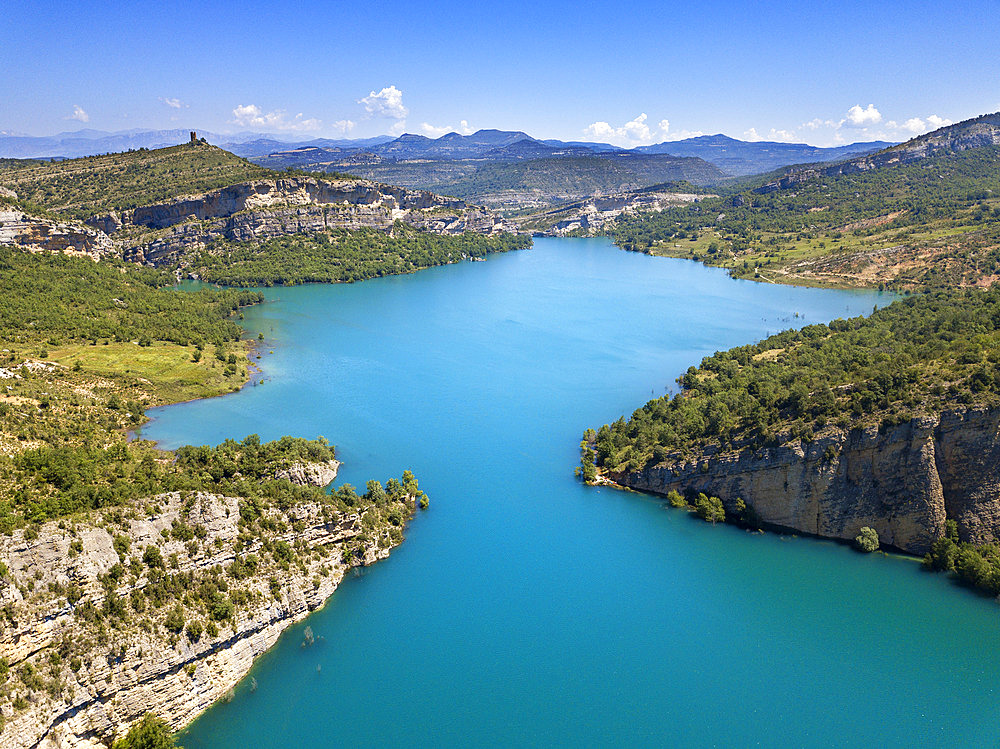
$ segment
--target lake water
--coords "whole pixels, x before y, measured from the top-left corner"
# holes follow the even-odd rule
[[[356,284],[267,289],[270,303],[245,311],[248,334],[265,333],[264,383],[225,397],[159,409],[142,434],[172,447],[258,433],[264,438],[324,435],[338,447],[343,480],[359,486],[413,469],[431,501],[389,559],[348,578],[325,608],[290,630],[258,663],[230,702],[212,707],[181,738],[187,749],[310,746],[592,745],[697,746],[983,746],[997,743],[1000,607],[898,557],[862,556],[839,544],[710,526],[641,494],[581,486],[573,477],[581,431],[630,413],[705,355],[791,327],[864,313],[892,299],[873,293],[804,289],[740,281],[694,263],[621,252],[603,240],[539,239],[532,250]],[[310,647],[301,647],[306,623],[319,639]]]

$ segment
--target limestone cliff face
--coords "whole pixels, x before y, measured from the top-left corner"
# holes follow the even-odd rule
[[[425,191],[409,190],[363,180],[325,180],[306,177],[292,177],[284,179],[257,180],[236,184],[206,193],[87,219],[90,226],[113,237],[127,259],[154,264],[173,261],[186,251],[201,248],[218,239],[240,241],[263,240],[288,234],[317,232],[338,228],[348,229],[373,228],[388,230],[396,220],[436,233],[455,234],[464,232],[495,233],[510,228],[488,211],[468,206],[461,200],[442,197]]]
[[[828,430],[807,445],[798,441],[773,448],[724,452],[708,449],[692,460],[674,456],[660,465],[632,473],[609,476],[621,485],[662,494],[691,489],[720,497],[731,513],[737,497],[744,499],[764,524],[831,538],[853,539],[863,525],[876,529],[883,544],[914,554],[924,554],[944,532],[945,518],[958,520],[961,538],[979,543],[1000,539],[1000,411],[973,409],[945,413],[938,417],[917,418],[880,433],[876,429]]]
[[[266,564],[267,554],[259,540],[249,542],[242,551],[259,554],[262,566],[248,578],[230,579],[230,593],[238,587],[247,593],[249,603],[238,607],[233,619],[221,623],[214,637],[207,630],[196,638],[167,632],[163,618],[174,602],[128,614],[126,626],[109,627],[81,615],[92,604],[100,610],[107,597],[107,575],[119,563],[127,570],[115,585],[115,594],[125,601],[150,582],[114,543],[116,535],[132,542],[127,557],[140,558],[149,544],[160,547],[169,573],[205,572],[235,561],[234,545],[241,533],[239,499],[205,494],[184,498],[175,492],[150,499],[154,513],[102,519],[97,524],[47,523],[33,539],[21,532],[0,539],[0,556],[9,569],[0,583],[0,603],[6,615],[0,628],[0,654],[10,664],[12,689],[28,698],[21,708],[6,712],[0,747],[95,748],[107,745],[133,721],[151,710],[179,729],[231,689],[288,626],[325,603],[352,565],[371,563],[386,556],[395,540],[364,525],[361,517],[311,505],[299,505],[283,513],[272,511],[280,531],[270,542],[283,541],[298,550],[297,560],[284,568]],[[170,533],[177,520],[206,531],[200,542],[177,540]],[[31,687],[23,674],[29,663],[43,678],[45,688]],[[55,655],[66,648],[77,662]],[[70,604],[67,591],[75,589],[77,599]],[[354,553],[351,562],[344,562],[347,547]],[[188,609],[188,622],[200,615]]]
[[[340,465],[339,461],[331,460],[326,462],[312,463],[297,463],[275,472],[275,479],[285,479],[299,485],[308,485],[320,487],[326,487],[336,478]]]
[[[668,207],[696,202],[706,197],[716,197],[711,195],[667,192],[644,191],[595,197],[568,205],[563,205],[529,218],[526,223],[530,225],[533,219],[539,226],[538,233],[547,236],[565,236],[582,230],[592,235],[612,228],[621,214],[633,214],[638,211],[661,211]],[[540,226],[551,223],[548,217],[559,219],[544,230]]]
[[[63,252],[69,254],[89,255],[95,259],[116,252],[113,243],[104,232],[79,223],[70,221],[59,222],[30,215],[19,209],[0,206],[0,245],[14,245],[35,252]]]

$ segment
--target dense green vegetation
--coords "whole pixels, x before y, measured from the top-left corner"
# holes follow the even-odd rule
[[[945,536],[934,543],[931,550],[923,559],[924,567],[929,570],[954,573],[959,582],[995,596],[1000,596],[1000,547],[995,544],[984,544],[980,545],[959,541],[957,521],[947,519]]]
[[[665,461],[673,453],[691,453],[712,443],[728,447],[761,447],[801,439],[809,441],[828,424],[847,428],[863,424],[891,426],[918,414],[936,412],[951,405],[1000,403],[1000,293],[1000,289],[933,293],[900,301],[865,318],[858,317],[781,333],[761,342],[713,354],[679,378],[681,393],[650,401],[630,417],[585,433],[585,441],[594,451],[592,462],[609,473],[633,471]]]
[[[183,447],[176,451],[176,460],[164,460],[165,455],[148,443],[118,444],[106,447],[86,442],[77,445],[43,446],[21,452],[14,456],[10,483],[0,494],[5,501],[0,506],[0,532],[7,532],[28,522],[40,522],[94,509],[128,505],[134,501],[168,491],[201,491],[244,497],[250,502],[262,500],[284,507],[304,500],[325,501],[326,493],[316,487],[298,486],[285,479],[275,479],[276,472],[298,462],[318,462],[333,459],[333,449],[322,439],[311,441],[289,436],[263,445],[255,434],[240,442],[228,440],[217,447]]]
[[[923,288],[938,288],[968,283],[1000,270],[1000,145],[945,153],[902,165],[840,175],[825,174],[821,169],[807,170],[787,188],[773,189],[765,186],[782,176],[778,173],[757,181],[757,187],[731,196],[707,199],[693,205],[622,217],[613,232],[613,239],[622,249],[686,256],[731,268],[733,276],[779,278],[772,273],[802,272],[794,264],[826,257],[845,261],[834,273],[851,279],[850,259],[861,253],[900,248],[940,250],[947,263],[918,262],[888,278],[897,284]]]
[[[219,344],[240,339],[241,329],[230,317],[240,306],[261,302],[262,297],[256,292],[202,289],[192,294],[167,288],[176,281],[171,273],[162,269],[143,268],[123,262],[108,260],[96,263],[89,259],[58,254],[34,254],[8,247],[0,247],[0,341],[11,343],[48,339],[53,345],[69,340],[168,341],[185,345],[191,342],[211,342]]]
[[[858,550],[867,553],[873,553],[879,549],[879,538],[876,530],[867,526],[863,526],[855,539],[855,544]]]
[[[471,233],[454,236],[442,236],[420,231],[398,222],[390,234],[374,229],[340,230],[314,235],[290,235],[258,243],[219,242],[190,261],[190,269],[206,281],[235,286],[264,286],[313,282],[348,282],[407,272],[470,258],[482,258],[491,253],[526,248],[532,243],[528,236],[507,234],[489,236]]]
[[[185,194],[202,192],[242,181],[277,176],[273,172],[206,143],[196,142],[161,149],[132,151],[51,162],[8,160],[0,164],[0,185],[14,190],[24,206],[82,219],[94,215],[162,201]]]
[[[183,749],[176,742],[168,724],[160,718],[151,713],[147,713],[129,729],[126,735],[114,742],[112,749]]]

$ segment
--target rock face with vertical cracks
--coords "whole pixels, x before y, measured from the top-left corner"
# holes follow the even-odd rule
[[[378,524],[364,523],[364,516],[309,503],[265,512],[274,532],[255,538],[241,522],[241,499],[204,493],[184,497],[176,492],[152,497],[149,510],[88,520],[50,521],[27,535],[22,529],[0,539],[0,558],[6,566],[0,581],[0,655],[11,668],[7,684],[26,699],[20,707],[4,715],[0,749],[100,749],[109,745],[147,711],[157,714],[178,730],[227,692],[250,670],[255,658],[273,645],[283,630],[324,604],[351,568],[384,558],[400,539]],[[244,602],[213,630],[172,631],[166,617],[184,598],[182,589],[175,599],[158,605],[140,592],[151,585],[153,570],[140,561],[151,546],[161,549],[163,573],[188,581],[186,587],[199,586],[212,569],[232,570],[237,558],[260,560],[237,575],[224,574],[230,597],[241,591]],[[270,550],[284,545],[297,551],[291,564],[272,563]],[[185,603],[185,623],[214,621],[190,601]],[[107,611],[110,597],[125,604],[128,613],[117,619],[94,613]],[[189,540],[177,537],[178,522],[200,531]]]
[[[917,555],[926,553],[934,541],[943,536],[945,519],[957,520],[961,539],[979,544],[1000,539],[1000,411],[976,408],[917,418],[888,429],[827,429],[810,443],[797,441],[770,448],[717,451],[711,447],[694,457],[669,456],[663,463],[634,472],[607,476],[620,485],[661,494],[693,490],[721,497],[728,512],[734,512],[736,498],[742,498],[756,513],[762,524],[837,539],[852,540],[864,525],[876,529],[883,544]]]
[[[259,241],[295,233],[311,233],[339,229],[374,228],[389,231],[397,220],[435,234],[460,234],[467,231],[490,234],[514,229],[488,210],[468,205],[462,200],[440,196],[426,191],[410,190],[363,180],[327,180],[308,177],[291,177],[243,182],[208,192],[88,219],[89,227],[108,234],[127,260],[152,264],[173,262],[186,252],[202,248],[216,240]]]

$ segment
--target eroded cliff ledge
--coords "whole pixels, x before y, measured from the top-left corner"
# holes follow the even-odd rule
[[[639,490],[657,493],[696,491],[721,497],[728,513],[735,511],[735,499],[742,498],[765,525],[838,539],[853,539],[863,525],[876,529],[882,543],[912,554],[926,554],[933,542],[944,535],[945,518],[957,520],[961,539],[980,544],[1000,539],[1000,409],[971,408],[944,412],[940,416],[915,418],[891,428],[827,429],[808,444],[798,440],[777,447],[723,451],[710,447],[690,458],[674,454],[658,465],[627,473],[606,475],[616,483]]]
[[[438,234],[460,234],[467,231],[490,234],[512,229],[490,211],[467,205],[464,201],[440,196],[425,191],[409,190],[363,180],[326,180],[306,177],[247,181],[204,193],[90,218],[87,222],[93,228],[110,236],[127,260],[157,264],[175,261],[188,251],[201,249],[219,239],[238,241],[264,240],[290,234],[322,232],[337,229],[375,228],[389,230],[397,221]]]
[[[352,566],[369,564],[388,555],[402,537],[398,526],[385,522],[373,507],[345,513],[327,505],[303,503],[284,510],[268,509],[248,523],[253,507],[236,498],[212,494],[175,492],[150,498],[144,510],[113,509],[88,517],[49,522],[31,531],[0,538],[0,557],[6,565],[0,585],[0,657],[5,659],[3,692],[14,703],[4,707],[0,748],[104,747],[147,711],[155,712],[177,730],[229,691],[248,671],[255,657],[271,647],[285,628],[325,603]],[[412,509],[411,497],[396,512]]]
[[[60,252],[72,255],[87,255],[94,259],[113,254],[115,250],[112,240],[103,232],[76,221],[60,221],[34,216],[15,206],[0,205],[0,245],[15,245],[33,252]]]

